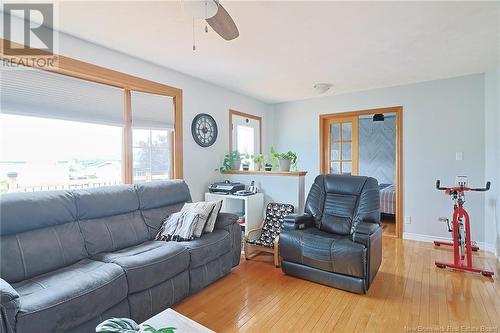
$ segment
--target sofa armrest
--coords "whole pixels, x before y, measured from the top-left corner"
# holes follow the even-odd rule
[[[284,219],[283,226],[283,230],[303,229],[311,227],[314,225],[314,219],[311,215],[307,214],[288,214]]]
[[[238,217],[237,215],[228,213],[219,213],[213,230],[224,230],[229,232],[231,238],[232,266],[233,267],[237,266],[240,262],[242,242],[242,232],[240,224],[237,223]]]
[[[14,289],[11,285],[4,280],[0,278],[0,326],[1,332],[15,332],[15,328],[16,316],[19,310],[19,295]]]
[[[217,217],[217,219],[215,223],[214,229],[225,229],[229,226],[235,223],[237,223],[238,217],[237,215],[229,213],[219,213]]]

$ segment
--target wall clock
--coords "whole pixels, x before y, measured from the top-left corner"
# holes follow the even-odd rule
[[[217,124],[213,117],[208,114],[202,113],[196,115],[192,122],[191,129],[192,135],[196,143],[202,147],[208,147],[212,145],[216,141],[218,133]]]

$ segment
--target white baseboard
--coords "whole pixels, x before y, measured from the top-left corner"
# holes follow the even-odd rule
[[[440,237],[414,233],[403,232],[403,239],[419,241],[425,242],[442,241],[452,241],[452,238]],[[500,261],[500,257],[496,254],[496,249],[494,245],[492,244],[481,242],[476,242],[479,247],[481,251],[485,251],[493,253],[497,258]]]

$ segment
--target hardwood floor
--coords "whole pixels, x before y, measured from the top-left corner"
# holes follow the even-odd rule
[[[452,260],[452,251],[445,248],[434,248],[432,244],[384,237],[382,265],[367,295],[354,294],[285,275],[274,267],[271,255],[262,255],[248,261],[242,259],[241,264],[228,275],[200,292],[191,296],[175,306],[175,310],[218,332],[409,332],[424,328],[434,328],[434,332],[489,332],[500,332],[500,265],[492,254],[483,252],[474,255],[475,265],[493,270],[496,275],[494,279],[436,268],[434,260]]]
[[[386,220],[382,220],[383,232],[385,236],[385,234],[389,235],[396,236],[395,222],[393,221]]]

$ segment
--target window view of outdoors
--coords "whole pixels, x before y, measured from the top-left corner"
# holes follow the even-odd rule
[[[254,128],[249,126],[237,125],[237,148],[240,153],[248,154],[252,155],[255,153],[254,140]]]
[[[122,142],[122,128],[118,126],[113,126],[80,122],[4,114],[0,114],[0,192],[15,191],[33,191],[55,189],[64,189],[110,185],[122,183],[122,166],[121,162]]]
[[[171,130],[143,129],[133,129],[132,138],[133,136],[133,179],[135,183],[146,181],[167,179],[170,178],[170,138]]]

